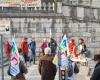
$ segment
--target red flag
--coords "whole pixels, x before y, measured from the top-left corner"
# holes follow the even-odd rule
[[[6,54],[9,58],[10,57],[12,50],[12,49],[11,45],[9,41],[7,41],[6,48]]]

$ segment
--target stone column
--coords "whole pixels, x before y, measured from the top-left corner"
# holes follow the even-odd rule
[[[56,1],[57,7],[57,13],[62,13],[62,0],[58,0]]]

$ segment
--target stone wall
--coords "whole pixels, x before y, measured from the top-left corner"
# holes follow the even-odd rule
[[[72,38],[74,38],[76,40],[76,44],[78,44],[78,39],[82,37],[82,39],[83,37],[85,41],[89,50],[90,50],[92,54],[95,54],[99,49],[100,51],[100,34],[99,36],[100,32],[100,25],[99,14],[97,14],[99,11],[99,10],[100,9],[96,9],[94,10],[98,10],[98,12],[96,13],[93,9],[91,14],[91,6],[90,8],[86,8],[89,10],[85,12],[85,7],[79,6],[81,7],[74,6],[74,8],[76,9],[72,10],[71,6],[65,5],[67,6],[63,6],[62,9],[64,17],[65,16],[63,20],[63,32],[66,33],[69,39]]]
[[[62,36],[62,19],[48,18],[8,18],[9,21],[10,19],[10,26],[11,34],[9,35],[4,35],[5,38],[8,38],[6,37],[10,38],[11,36],[15,37],[17,44],[19,47],[22,38],[25,37],[29,38],[28,39],[28,42],[30,42],[32,37],[35,37],[36,38],[37,50],[37,51],[40,49],[38,49],[41,42],[44,38],[48,38],[47,39],[51,37],[52,37],[59,43]],[[4,19],[6,19],[5,17]]]

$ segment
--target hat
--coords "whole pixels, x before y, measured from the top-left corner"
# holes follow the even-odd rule
[[[48,46],[46,49],[45,47],[45,56],[47,54],[51,54],[51,50]]]
[[[100,54],[96,54],[95,56],[94,54],[94,61],[99,60],[100,58]]]

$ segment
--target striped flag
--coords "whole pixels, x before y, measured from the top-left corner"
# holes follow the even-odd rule
[[[12,48],[11,61],[10,74],[16,77],[16,75],[20,73],[19,64],[19,55],[18,51],[17,46],[14,39],[12,39]]]

